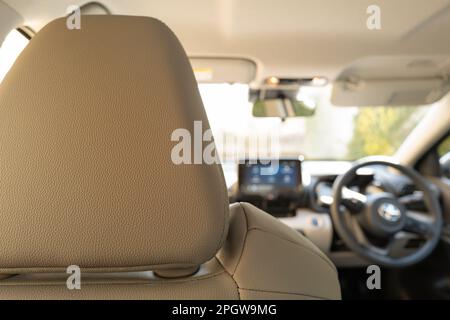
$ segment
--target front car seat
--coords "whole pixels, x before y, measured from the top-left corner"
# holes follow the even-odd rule
[[[202,121],[204,131],[209,126],[189,61],[177,38],[162,22],[151,18],[118,16],[82,16],[81,30],[67,30],[65,19],[58,19],[49,24],[32,39],[0,86],[0,299],[325,299],[340,299],[340,290],[336,269],[329,259],[304,237],[253,206],[245,203],[229,205],[222,171],[218,164],[175,165],[171,159],[171,134],[181,127],[193,132],[194,121]],[[68,290],[66,268],[72,265],[81,267],[81,290]]]

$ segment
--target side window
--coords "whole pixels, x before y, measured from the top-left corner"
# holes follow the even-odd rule
[[[19,31],[14,29],[7,36],[4,40],[0,48],[0,84],[3,79],[14,63],[16,59],[29,42],[29,39]]]
[[[440,158],[444,156],[450,152],[450,134],[446,139],[439,144],[438,149],[438,154]]]

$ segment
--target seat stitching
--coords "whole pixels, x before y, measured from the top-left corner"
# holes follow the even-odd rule
[[[223,205],[224,212],[223,210],[223,218],[222,225],[223,223],[222,232],[215,250],[213,254],[210,258],[210,259],[214,257],[221,248],[223,245],[225,241],[225,232],[227,220],[229,217],[229,204],[224,192],[221,192],[221,196]],[[221,176],[220,183],[222,189],[227,190],[226,186],[225,181],[222,170],[218,165],[217,168],[218,166],[219,175]]]
[[[246,225],[246,230],[243,243],[238,261],[235,266],[233,272],[233,276],[236,272],[236,270],[237,270],[243,256],[244,250],[246,246],[247,241],[247,237],[249,230],[248,228],[249,226],[247,214],[244,206],[240,203],[239,202],[239,206],[244,214],[245,221]]]
[[[295,293],[278,291],[272,291],[253,289],[241,288],[241,290],[251,291],[256,292],[269,293],[284,294],[301,296],[308,297],[325,300],[332,300],[331,298],[321,297],[316,296],[308,294],[299,293]]]
[[[238,284],[234,278],[223,265],[221,261],[217,258],[218,263],[221,265],[225,273],[227,273],[233,281],[235,283],[237,291],[238,299],[238,300],[242,300],[241,297],[240,290],[239,292],[240,288]]]

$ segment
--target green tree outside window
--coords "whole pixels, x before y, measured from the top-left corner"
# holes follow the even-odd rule
[[[404,140],[421,119],[427,110],[427,107],[363,107],[354,118],[354,132],[353,137],[348,146],[349,153],[348,158],[353,159],[374,155],[393,155]]]

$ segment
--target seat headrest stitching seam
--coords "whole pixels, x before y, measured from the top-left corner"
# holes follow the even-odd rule
[[[236,272],[238,267],[243,256],[244,251],[247,241],[247,237],[249,229],[249,226],[247,214],[245,208],[242,203],[239,203],[239,207],[241,208],[241,212],[243,213],[246,225],[245,230],[246,230],[245,233],[244,239],[239,257],[239,258],[235,266],[234,265],[233,276]]]

